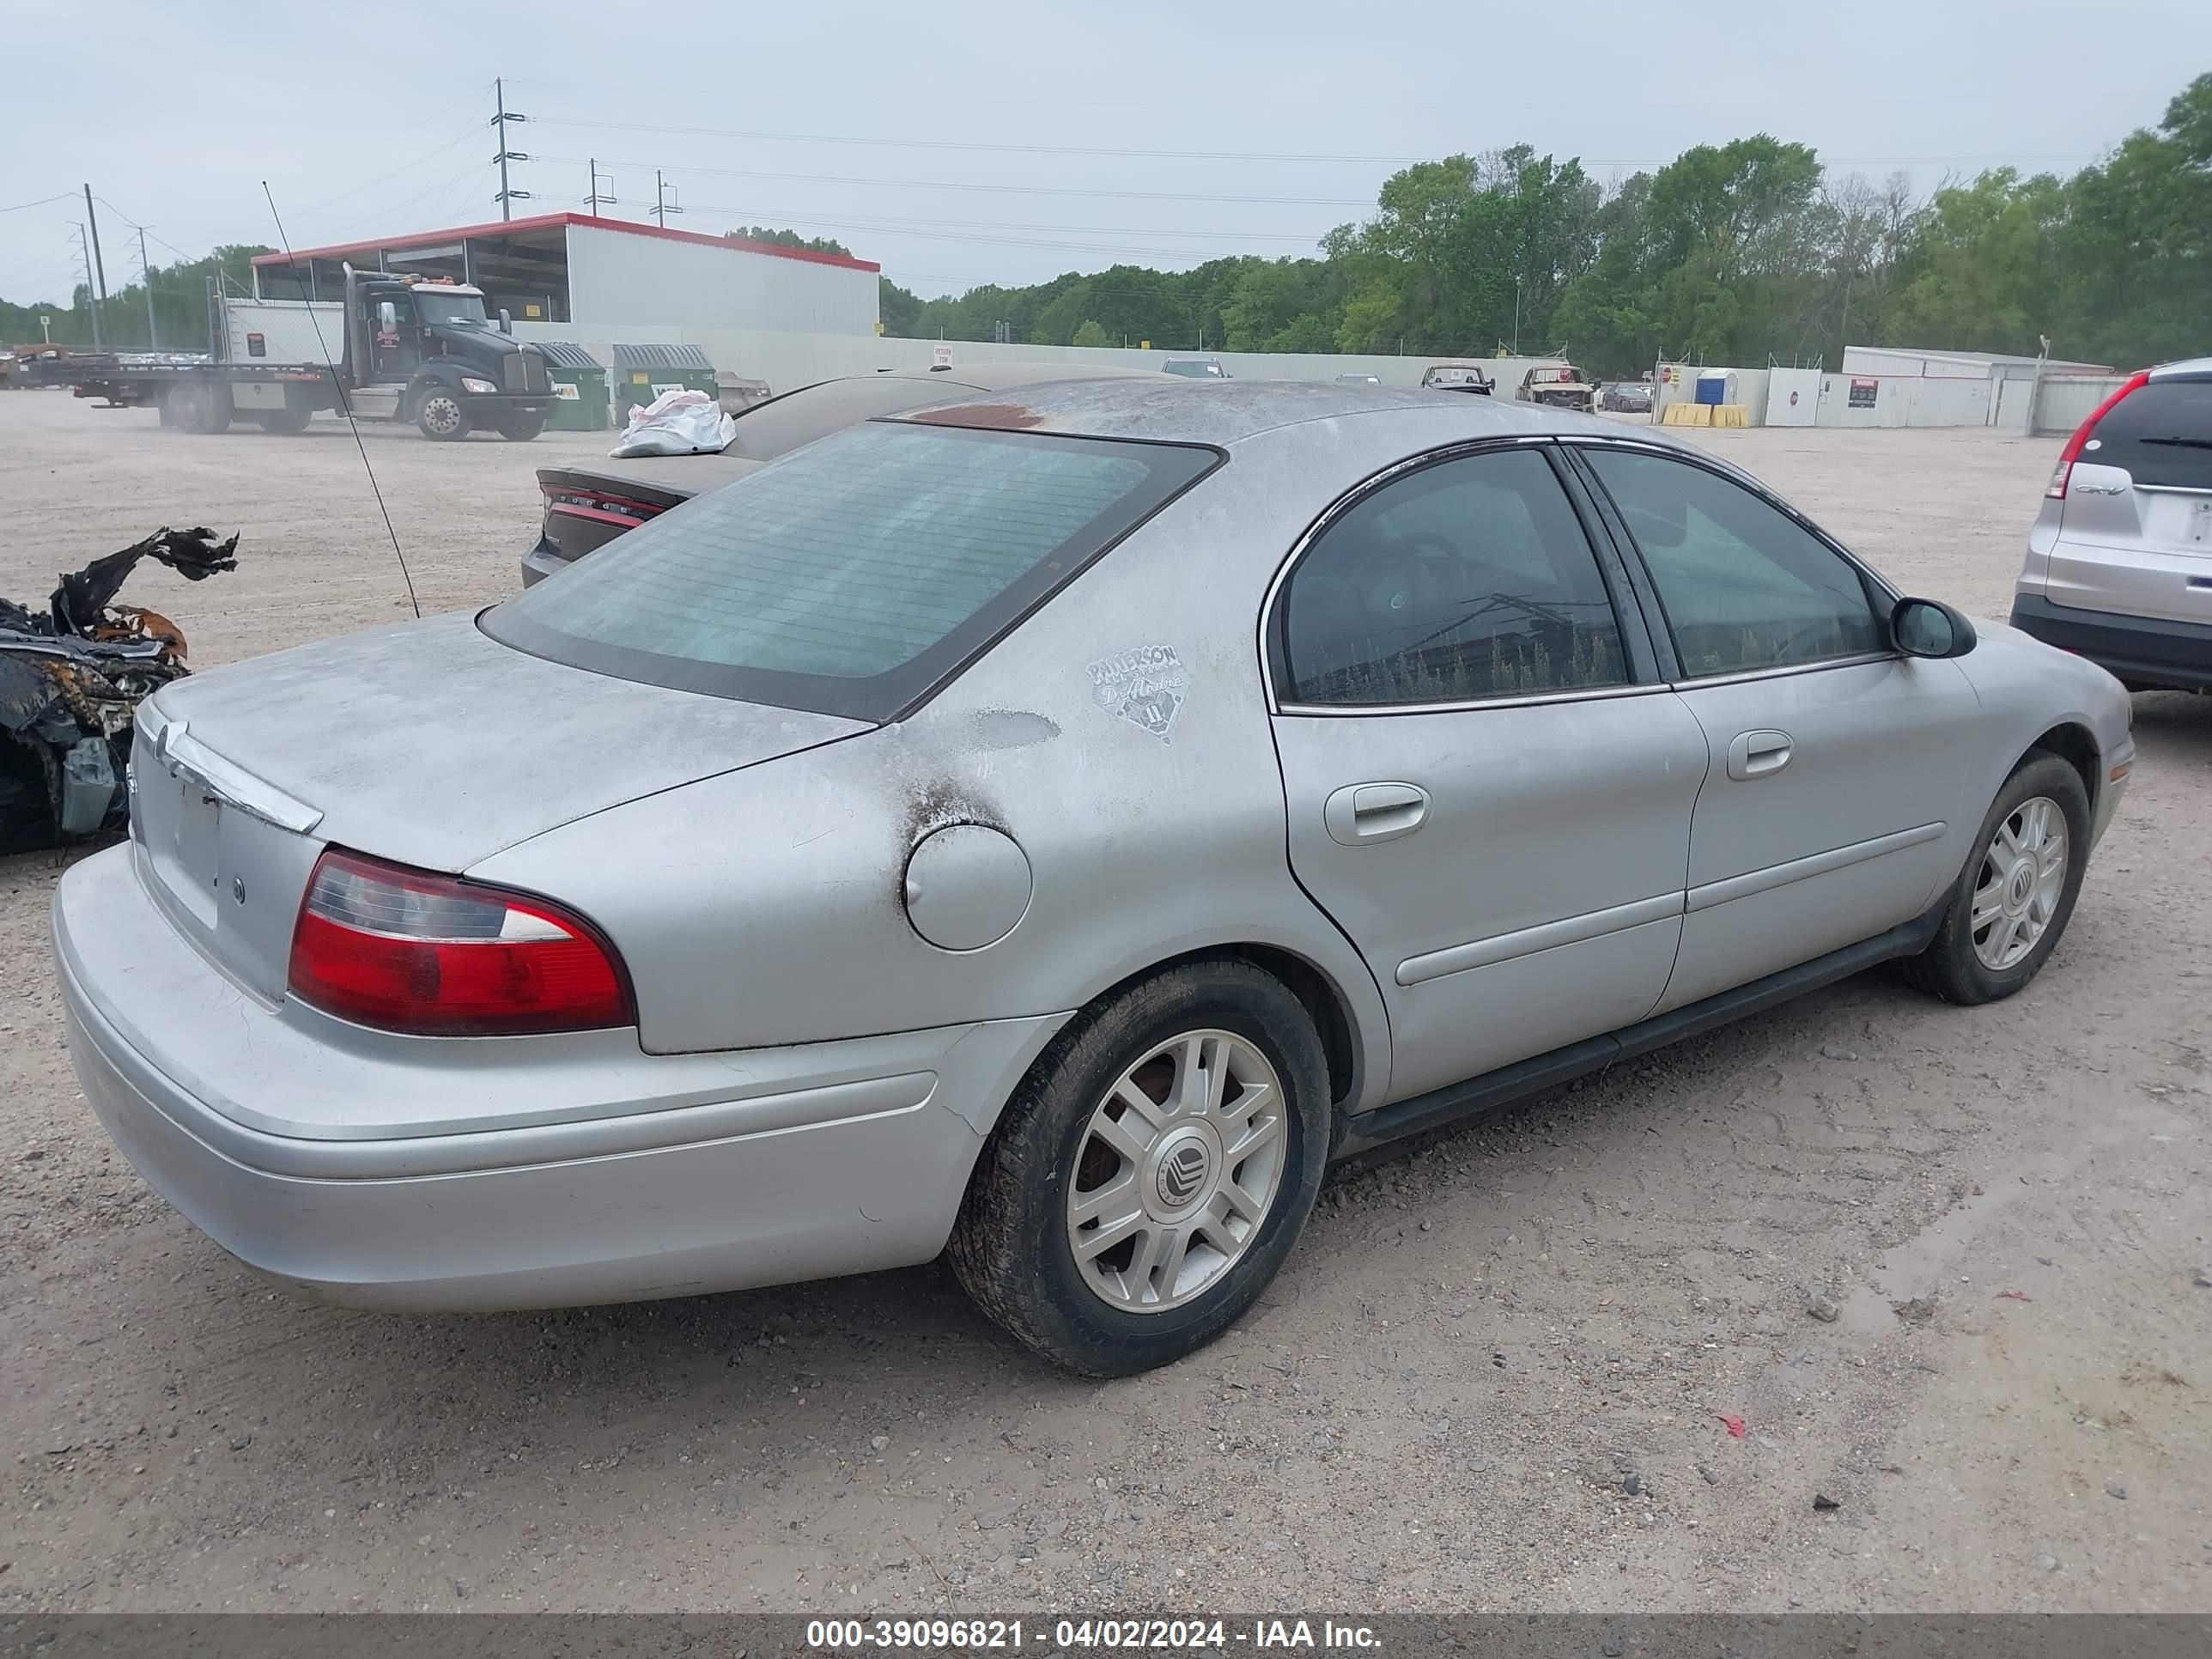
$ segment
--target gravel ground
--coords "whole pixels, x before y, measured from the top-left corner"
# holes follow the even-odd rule
[[[2207,945],[2212,933],[2212,702],[2138,698],[2136,781],[2060,951],[2028,992],[1989,1009],[1953,1011],[1870,975],[1333,1180],[1299,1249],[1262,1306],[1216,1346],[1161,1374],[1104,1385],[1068,1380],[1018,1353],[966,1305],[941,1267],[739,1296],[577,1312],[429,1319],[336,1312],[274,1291],[183,1224],[108,1147],[68,1071],[45,938],[56,859],[0,860],[0,1609],[760,1609],[840,1613],[1042,1608],[2202,1610],[2212,1607],[2212,1242],[2208,1242]],[[168,523],[243,530],[240,571],[197,586],[149,568],[125,593],[182,623],[204,665],[390,619],[406,602],[352,441],[326,420],[302,437],[168,435],[151,418],[27,393],[0,398],[1,593],[42,599],[57,573]],[[2055,446],[1986,432],[1753,431],[1708,434],[1913,589],[1999,616]],[[536,520],[534,466],[605,449],[597,434],[447,447],[374,429],[364,434],[428,611],[476,605],[510,591]],[[1833,1319],[1810,1317],[1804,1285],[1832,1300]]]

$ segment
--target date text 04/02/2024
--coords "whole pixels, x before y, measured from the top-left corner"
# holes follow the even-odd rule
[[[1232,1644],[1263,1649],[1379,1649],[1381,1642],[1370,1627],[1323,1620],[1260,1619],[1238,1626],[1220,1619],[1117,1618],[1060,1619],[1048,1625],[1016,1619],[933,1619],[811,1620],[805,1634],[809,1647],[833,1650],[986,1650],[1048,1645],[1061,1650],[1222,1650]]]

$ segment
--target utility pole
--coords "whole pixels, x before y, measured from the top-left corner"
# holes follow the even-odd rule
[[[82,186],[88,212],[87,230],[95,285],[91,298],[91,315],[95,351],[103,349],[100,309],[106,299],[104,278],[104,264],[101,258],[93,198],[88,182]]]
[[[670,213],[679,214],[684,210],[680,205],[670,204],[666,199],[666,190],[663,183],[661,170],[656,167],[656,203],[655,214],[656,219],[662,228],[665,228],[665,216]]]
[[[600,204],[612,205],[617,201],[612,191],[611,174],[603,174],[597,166],[595,158],[589,158],[587,162],[590,171],[590,189],[586,200],[587,212],[595,216]],[[600,192],[599,185],[603,177],[606,179],[608,189],[605,193]]]
[[[144,292],[149,330],[149,346],[151,350],[159,350],[158,332],[150,266],[145,247],[145,226],[135,227]]]
[[[499,168],[500,189],[495,198],[500,204],[502,222],[511,220],[511,202],[516,199],[530,199],[532,192],[512,189],[509,183],[508,162],[530,160],[528,154],[509,150],[506,123],[526,120],[523,114],[507,111],[504,105],[503,77],[495,80],[496,112],[493,124],[498,135],[498,150],[494,159]]]

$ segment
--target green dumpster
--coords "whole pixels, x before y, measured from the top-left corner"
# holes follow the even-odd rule
[[[610,425],[610,406],[607,388],[607,371],[585,348],[574,343],[545,341],[538,343],[545,358],[553,390],[559,399],[547,423],[552,430],[604,430]]]
[[[702,391],[711,399],[720,400],[716,369],[702,348],[690,344],[617,343],[612,345],[615,424],[626,425],[631,408],[649,404],[668,392],[684,389]]]

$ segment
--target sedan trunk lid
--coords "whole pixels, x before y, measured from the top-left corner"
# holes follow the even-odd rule
[[[272,1000],[283,991],[293,921],[316,856],[331,842],[414,866],[457,872],[528,837],[631,799],[866,731],[864,722],[629,682],[528,656],[489,639],[465,614],[379,629],[288,651],[173,684],[144,708],[134,750],[132,830],[152,888],[176,925],[249,988]]]

